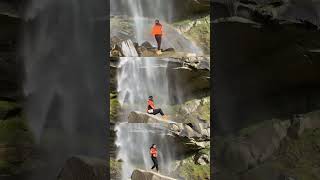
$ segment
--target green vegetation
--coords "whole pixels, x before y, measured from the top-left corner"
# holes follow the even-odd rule
[[[0,100],[0,110],[1,112],[6,111],[8,111],[12,110],[18,106],[15,102],[12,102]]]
[[[0,126],[0,144],[1,148],[0,155],[0,174],[3,175],[3,174],[10,175],[18,173],[23,165],[25,158],[27,158],[30,147],[34,142],[32,134],[29,130],[24,116],[20,111],[15,112],[11,114],[7,113],[11,111],[20,108],[20,107],[17,103],[4,101],[0,101],[0,111],[1,115]],[[4,119],[2,118],[7,117]]]
[[[121,178],[121,162],[114,160],[116,159],[111,158],[110,161],[110,173],[111,177],[115,178],[113,179]]]
[[[199,165],[195,164],[193,158],[191,157],[183,161],[182,165],[180,166],[178,170],[179,175],[187,180],[201,180],[210,179],[210,164],[203,165]]]
[[[6,120],[0,121],[0,143],[3,144],[10,144],[29,143],[33,143],[33,139],[30,131],[28,131],[27,123],[26,122],[23,117],[13,117],[11,118]]]
[[[185,116],[184,119],[185,119],[184,123],[193,123],[199,119],[200,119],[206,122],[210,122],[210,97],[207,97],[200,100],[196,100],[198,99],[188,101],[181,106],[179,110],[179,113],[181,113],[181,116]],[[185,109],[194,109],[193,111],[188,114]],[[198,106],[197,105],[198,103],[195,101],[200,101]]]
[[[110,122],[111,122],[115,123],[117,120],[118,113],[120,110],[120,104],[117,99],[117,95],[116,94],[112,94],[111,92],[110,97]]]
[[[185,35],[193,41],[200,47],[204,50],[204,53],[209,54],[210,52],[210,16],[207,16],[202,18],[193,20],[186,20],[174,23],[174,26],[178,27],[178,28],[195,23],[188,31],[183,34]]]

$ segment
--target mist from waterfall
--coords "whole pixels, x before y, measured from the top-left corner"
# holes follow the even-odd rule
[[[41,154],[40,158],[44,165],[37,169],[30,179],[55,179],[63,166],[66,159],[73,155],[82,155],[100,157],[105,157],[106,136],[105,129],[105,111],[106,107],[105,94],[106,90],[105,78],[105,50],[104,37],[107,30],[105,25],[107,21],[101,19],[107,15],[104,2],[100,0],[88,1],[66,0],[32,0],[27,6],[24,17],[25,21],[24,25],[21,55],[24,59],[26,80],[24,86],[24,92],[27,100],[26,105],[26,114],[29,125],[33,133]]]

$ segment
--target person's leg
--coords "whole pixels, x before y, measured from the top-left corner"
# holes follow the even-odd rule
[[[156,167],[155,162],[155,161],[154,157],[151,157],[152,161],[153,161],[153,165],[151,169],[154,169]]]
[[[154,109],[153,111],[153,115],[155,115],[159,113],[163,116],[164,114],[162,110],[163,109],[158,108],[160,109]]]
[[[159,171],[158,162],[156,157],[155,159],[155,166],[157,171]]]
[[[162,37],[163,36],[159,35],[159,41],[158,46],[158,50],[161,50],[161,47]]]
[[[155,37],[157,44],[157,48],[159,51],[160,47],[160,42],[159,35],[155,35]]]

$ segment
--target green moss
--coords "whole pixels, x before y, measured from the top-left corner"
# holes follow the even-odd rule
[[[17,107],[18,105],[14,102],[12,102],[0,100],[0,111],[8,111],[13,109]]]
[[[110,161],[110,174],[113,179],[121,178],[121,162],[114,160],[116,159],[111,158]]]
[[[5,144],[10,144],[29,143],[33,143],[33,139],[30,131],[28,131],[28,129],[26,121],[21,117],[15,117],[2,121],[0,121],[0,143]]]
[[[119,110],[120,112],[120,106],[121,108],[120,104],[117,99],[117,95],[115,94],[110,94],[110,121],[112,122],[116,122],[117,120]]]
[[[207,16],[196,20],[199,22],[192,28],[187,32],[185,34],[187,37],[193,41],[200,47],[204,50],[204,53],[209,54],[210,52],[210,18],[211,17]],[[178,27],[183,25],[192,23],[194,20],[185,20],[183,21],[174,23],[174,26]]]

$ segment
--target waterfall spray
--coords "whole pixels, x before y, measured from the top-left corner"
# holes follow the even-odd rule
[[[104,67],[105,55],[105,46],[103,38],[106,31],[106,22],[96,20],[106,15],[103,2],[99,0],[92,1],[62,0],[34,0],[26,7],[23,41],[21,54],[24,59],[26,80],[23,88],[27,99],[26,106],[27,119],[36,141],[42,153],[40,158],[45,162],[45,169],[41,168],[34,173],[42,175],[30,179],[52,179],[56,177],[65,160],[72,155],[77,154],[100,157],[105,155],[105,105],[105,71]]]

